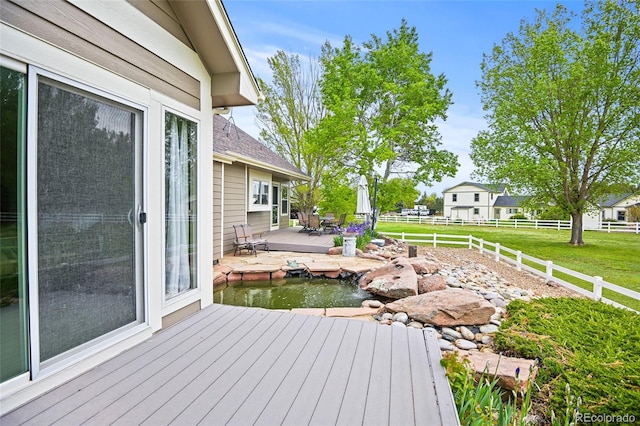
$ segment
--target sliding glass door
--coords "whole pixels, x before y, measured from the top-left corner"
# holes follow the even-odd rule
[[[36,80],[37,100],[37,135],[35,140],[37,159],[37,311],[39,357],[40,364],[84,347],[90,342],[123,328],[143,321],[141,249],[141,174],[142,112],[116,101],[40,75]]]
[[[0,118],[1,122],[0,147],[0,307],[0,383],[28,371],[27,287],[26,270],[26,217],[25,164],[26,82],[24,73],[0,66]]]

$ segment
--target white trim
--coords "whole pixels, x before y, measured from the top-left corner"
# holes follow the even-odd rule
[[[0,66],[20,73],[27,74],[28,68],[26,63],[19,61],[13,59],[7,56],[0,54]]]
[[[225,214],[224,216],[225,202],[224,204],[225,196],[225,163],[221,163],[221,194],[220,213],[221,217],[220,224],[220,258],[224,257],[224,220]]]
[[[238,160],[250,166],[256,167],[273,173],[273,172],[284,175],[293,179],[290,180],[310,181],[310,177],[306,175],[289,170],[263,162],[241,154],[236,153],[232,151],[227,151],[227,154],[234,157]]]
[[[246,200],[247,200],[246,208],[247,212],[256,212],[265,211],[272,212],[272,202],[271,198],[272,194],[272,188],[273,182],[271,174],[256,170],[252,168],[249,171],[249,180],[247,188]],[[253,204],[253,182],[260,182],[260,189],[263,189],[263,184],[267,184],[268,189],[267,198],[267,204]]]

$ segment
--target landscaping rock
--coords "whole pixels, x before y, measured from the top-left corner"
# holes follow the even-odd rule
[[[418,294],[417,285],[417,275],[412,266],[406,258],[397,258],[388,265],[382,267],[363,276],[359,282],[359,286],[363,289],[371,293],[394,299],[401,299]]]
[[[454,344],[460,349],[466,350],[477,349],[477,345],[473,342],[465,339],[458,339],[456,340],[455,340]]]
[[[407,314],[404,312],[397,312],[393,317],[393,321],[398,322],[402,322],[400,323],[406,324],[409,322],[409,318]]]
[[[482,352],[459,352],[460,358],[467,358],[473,371],[480,375],[486,371],[490,379],[498,376],[498,385],[502,388],[508,391],[519,391],[525,389],[529,381],[535,379],[537,369],[535,360],[531,360],[501,356],[497,354]],[[516,379],[516,372],[518,368],[519,373]]]
[[[464,326],[460,327],[460,333],[464,339],[469,340],[471,341],[475,339],[475,334],[468,328]]]
[[[418,290],[418,294],[428,293],[433,291],[444,290],[446,289],[446,284],[443,276],[439,275],[430,275],[428,276],[420,277],[417,282]]]
[[[493,324],[489,324],[480,327],[480,332],[484,334],[491,334],[497,332],[499,328],[497,325]]]
[[[462,290],[442,290],[409,297],[386,304],[386,309],[395,312],[407,312],[410,318],[425,323],[441,326],[475,325],[488,323],[491,315],[495,314],[495,308],[481,296],[476,295],[471,292]]]
[[[410,258],[409,262],[413,267],[417,274],[434,274],[438,272],[441,267],[439,264],[426,259],[425,257],[416,257],[414,258]]]
[[[457,339],[461,339],[463,338],[462,334],[452,329],[447,327],[443,327],[440,332],[445,336],[449,336],[453,338],[454,340]]]
[[[327,254],[330,255],[342,255],[343,251],[342,245],[337,247],[332,247],[328,249]]]
[[[440,350],[447,351],[453,351],[456,349],[455,346],[448,341],[443,339],[438,339],[438,342]]]

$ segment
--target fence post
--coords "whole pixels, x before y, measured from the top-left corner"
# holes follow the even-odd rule
[[[560,230],[561,229],[560,220],[558,220],[557,223],[557,230]],[[572,229],[572,224],[570,221],[570,229]]]
[[[496,228],[500,227],[499,226],[499,220],[501,219],[496,219]]]
[[[551,261],[547,261],[546,264],[546,279],[547,281],[551,281],[553,277],[553,262]]]
[[[437,235],[435,232],[433,235],[433,247],[436,248],[437,246]]]
[[[538,229],[538,221],[539,220],[535,219],[535,229]]]
[[[480,254],[483,254],[483,243],[484,243],[483,239],[480,239],[479,242],[479,250]]]
[[[495,246],[495,261],[498,262],[499,262],[500,258],[500,243],[496,243]]]
[[[405,232],[402,232],[401,237],[401,241],[405,241]]]
[[[611,231],[611,222],[607,222],[607,233],[610,233]]]
[[[516,264],[518,272],[519,271],[521,271],[522,267],[522,252],[518,250],[516,253],[516,258],[517,264]]]
[[[473,239],[472,235],[469,235],[468,238],[469,245],[468,248],[471,249],[473,248],[473,244],[472,237]]]
[[[518,219],[515,219],[514,222],[514,228],[517,229],[518,225]]]
[[[594,276],[593,289],[593,296],[594,300],[601,300],[602,296],[602,282],[603,278],[599,276]]]
[[[636,232],[634,233],[639,234],[640,232],[640,222],[636,222]]]

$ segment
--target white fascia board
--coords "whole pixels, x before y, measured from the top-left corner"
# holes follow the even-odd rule
[[[231,151],[227,151],[228,154],[235,157],[240,161],[250,166],[256,167],[288,176],[293,180],[304,181],[309,181],[310,177],[307,175],[289,170],[260,161]]]
[[[213,160],[217,162],[228,164],[233,164],[233,162],[237,161],[237,157],[230,155],[225,154],[221,153],[215,152],[213,154]]]
[[[235,63],[237,68],[241,75],[239,90],[241,95],[247,99],[257,104],[260,101],[265,99],[252,72],[248,62],[222,3],[221,0],[206,0],[210,10],[227,45]]]

